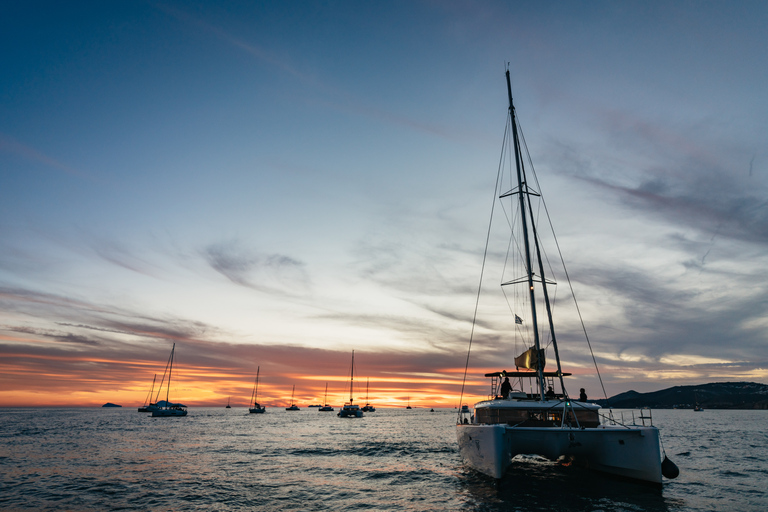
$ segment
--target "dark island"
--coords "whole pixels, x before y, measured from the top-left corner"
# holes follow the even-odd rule
[[[692,409],[697,405],[702,409],[768,409],[768,385],[750,382],[726,382],[724,383],[713,383],[689,386],[677,386],[658,391],[646,393],[630,391],[616,395],[606,400],[589,400],[604,407],[633,409],[646,407],[654,409]]]
[[[101,406],[104,407],[121,407],[123,406],[115,404],[110,402],[109,402]]]

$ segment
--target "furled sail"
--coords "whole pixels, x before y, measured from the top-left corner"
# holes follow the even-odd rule
[[[540,367],[543,369],[545,365],[545,357],[544,350],[538,350],[538,355],[535,347],[531,347],[522,354],[515,358],[515,365],[519,368],[526,368],[536,370]]]

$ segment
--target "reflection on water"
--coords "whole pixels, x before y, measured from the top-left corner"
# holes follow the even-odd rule
[[[0,509],[96,510],[123,508],[127,510],[184,509],[340,510],[349,508],[417,511],[421,510],[528,511],[563,509],[577,511],[612,510],[643,511],[767,510],[768,438],[764,428],[768,411],[653,411],[667,454],[682,469],[679,479],[664,482],[663,489],[613,479],[572,466],[567,468],[533,457],[519,459],[499,484],[460,465],[455,438],[455,410],[379,409],[363,418],[345,420],[311,409],[295,413],[270,408],[265,415],[249,415],[246,409],[191,409],[187,418],[155,418],[127,409],[2,409],[0,417]]]

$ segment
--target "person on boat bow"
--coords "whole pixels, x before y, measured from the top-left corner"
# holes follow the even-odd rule
[[[505,377],[505,379],[501,386],[501,390],[500,390],[502,398],[507,399],[511,390],[511,385],[508,377]]]
[[[552,387],[553,386],[549,386],[547,392],[546,391],[546,396],[548,399],[552,399],[555,398],[555,393]]]
[[[584,388],[580,388],[580,390],[579,401],[584,402],[588,401],[587,400],[587,396]]]

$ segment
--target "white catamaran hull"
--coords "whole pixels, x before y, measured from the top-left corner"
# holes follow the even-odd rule
[[[571,457],[592,469],[628,478],[660,484],[662,479],[658,428],[652,427],[634,426],[630,428],[615,426],[602,426],[591,428],[514,427],[496,424],[461,424],[456,426],[460,454],[464,462],[475,470],[497,479],[501,478],[511,463],[514,456],[524,454],[539,455],[551,460],[556,460],[561,457]]]

